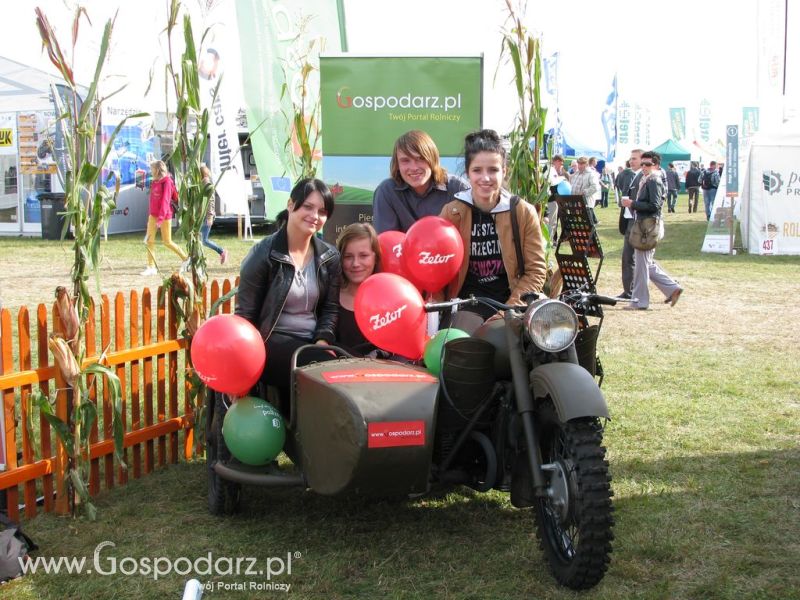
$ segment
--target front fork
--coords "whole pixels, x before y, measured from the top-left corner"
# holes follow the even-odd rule
[[[529,371],[524,360],[524,354],[521,344],[521,321],[513,316],[512,311],[506,311],[504,317],[513,387],[517,406],[517,410],[521,417],[526,446],[527,457],[532,479],[532,485],[535,496],[542,497],[547,495],[546,489],[547,484],[542,473],[542,466],[537,449],[538,445],[533,418],[534,404],[529,381]]]

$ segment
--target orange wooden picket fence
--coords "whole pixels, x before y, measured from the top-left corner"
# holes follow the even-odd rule
[[[191,406],[185,392],[183,406],[179,409],[179,385],[186,389],[184,374],[178,371],[180,350],[185,350],[186,339],[178,337],[176,318],[167,294],[162,298],[161,288],[154,294],[146,287],[141,294],[131,291],[127,303],[123,293],[114,294],[113,306],[106,294],[101,297],[99,323],[96,319],[96,305],[92,306],[85,331],[86,353],[84,365],[97,361],[101,354],[103,363],[114,369],[120,380],[122,393],[126,470],[113,462],[112,408],[104,381],[94,381],[90,387],[90,398],[97,406],[97,418],[90,434],[91,441],[89,490],[91,495],[127,483],[129,477],[138,478],[168,463],[177,463],[181,451],[185,459],[191,458],[195,449]],[[0,471],[0,490],[6,494],[8,516],[18,521],[22,502],[24,517],[31,518],[37,515],[37,498],[43,497],[43,510],[64,514],[70,512],[64,482],[58,475],[67,457],[62,444],[43,416],[38,417],[39,441],[31,440],[26,422],[29,396],[37,385],[46,397],[55,394],[55,413],[66,421],[68,397],[67,388],[59,370],[51,360],[47,343],[50,332],[62,330],[54,304],[50,310],[51,319],[48,325],[48,306],[39,303],[32,330],[27,306],[19,309],[15,336],[9,309],[0,310],[0,383],[5,421],[6,471]],[[231,290],[235,281],[212,281],[204,298],[206,308]],[[232,304],[230,300],[220,305],[220,312],[230,313]],[[38,359],[34,367],[32,343],[36,344]],[[15,340],[17,347],[16,365],[14,359]],[[99,347],[96,340],[99,325]]]

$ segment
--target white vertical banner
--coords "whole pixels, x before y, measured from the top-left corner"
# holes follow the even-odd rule
[[[730,230],[730,219],[733,219],[732,198],[727,197],[727,191],[725,183],[725,178],[721,176],[720,181],[711,210],[711,218],[707,225],[707,230],[700,252],[711,253],[727,254],[731,251],[729,230]],[[700,201],[702,204],[703,200],[701,197]]]
[[[232,88],[232,83],[223,77],[227,47],[224,40],[225,30],[221,27],[212,29],[209,35],[210,42],[200,52],[198,65],[201,99],[202,105],[209,109],[209,124],[210,168],[213,180],[217,182],[216,191],[220,199],[220,214],[249,214],[247,193],[244,186],[244,172],[238,138],[235,99],[241,94],[236,94]],[[214,98],[215,88],[217,93]]]

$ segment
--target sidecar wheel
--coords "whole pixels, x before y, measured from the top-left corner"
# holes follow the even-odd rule
[[[545,475],[550,482],[548,498],[536,498],[535,507],[537,534],[553,575],[560,584],[573,589],[588,589],[597,584],[603,577],[610,559],[613,523],[610,480],[602,439],[602,430],[599,420],[595,418],[578,419],[561,424],[551,401],[545,401],[538,406],[535,420],[543,465],[551,465]]]
[[[224,442],[222,435],[222,426],[225,410],[224,404],[217,393],[213,393],[215,400],[213,404],[213,415],[210,423],[207,427],[206,436],[207,445],[206,450],[207,467],[208,507],[211,514],[218,516],[235,514],[240,511],[241,507],[242,492],[240,484],[227,481],[222,478],[215,472],[213,467],[217,460],[229,460],[231,456]]]

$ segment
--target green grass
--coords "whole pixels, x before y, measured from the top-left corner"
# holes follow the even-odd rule
[[[98,497],[98,522],[43,515],[26,524],[27,531],[41,546],[40,556],[85,556],[90,564],[95,547],[106,539],[117,545],[102,552],[104,557],[205,557],[255,557],[263,570],[269,558],[296,552],[291,573],[272,578],[289,585],[297,598],[556,598],[800,598],[800,403],[797,372],[800,350],[795,334],[800,317],[796,296],[800,257],[720,256],[699,253],[706,224],[703,215],[667,214],[667,234],[655,257],[687,290],[674,309],[660,303],[660,293],[651,286],[651,311],[637,312],[607,309],[599,346],[606,374],[603,390],[613,415],[605,434],[615,493],[616,535],[609,573],[598,587],[583,595],[559,588],[549,574],[536,544],[531,514],[512,508],[503,493],[478,494],[458,487],[410,502],[324,497],[298,491],[247,488],[244,513],[234,518],[216,519],[206,513],[205,465],[200,461],[172,466]],[[16,599],[41,598],[179,598],[186,576],[163,577],[35,574],[6,585],[0,596]],[[600,292],[618,294],[621,236],[616,232],[617,209],[598,209],[605,259],[600,276]],[[215,590],[207,598],[268,597],[279,593]],[[200,576],[200,581],[261,582],[266,576]],[[685,196],[680,196],[679,209],[685,212]]]

